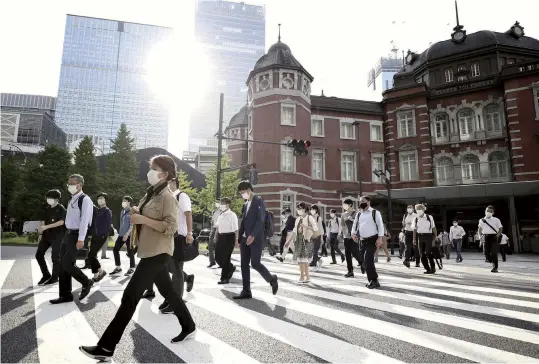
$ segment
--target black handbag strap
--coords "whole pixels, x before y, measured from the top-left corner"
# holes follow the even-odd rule
[[[487,220],[483,218],[482,221],[485,223],[497,234],[496,228],[495,230],[487,221],[485,221]]]

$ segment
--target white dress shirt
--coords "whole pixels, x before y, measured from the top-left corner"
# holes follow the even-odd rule
[[[78,241],[84,241],[86,237],[89,225],[92,223],[93,215],[93,204],[89,196],[85,196],[82,202],[82,214],[79,209],[78,200],[81,196],[83,192],[82,191],[72,196],[69,202],[67,208],[65,223],[66,228],[70,230],[78,230]]]
[[[452,242],[455,239],[462,239],[464,235],[465,237],[465,232],[463,228],[459,225],[455,226],[457,227],[453,226],[450,229],[449,237]]]
[[[376,211],[375,217],[376,223],[372,217],[373,211],[372,207],[369,207],[366,211],[360,210],[356,216],[352,229],[352,231],[356,233],[356,235],[362,239],[377,235],[380,237],[384,236],[385,229],[383,221],[380,212]]]
[[[495,217],[485,217],[481,219],[479,221],[479,227],[481,228],[482,234],[487,234],[485,235],[493,234],[497,234],[500,228],[502,228],[502,225],[499,219]],[[490,226],[483,222],[484,218],[490,225]],[[491,229],[493,228],[497,230],[495,230]]]
[[[401,231],[399,234],[399,242],[401,243],[405,243],[405,234]]]
[[[508,244],[508,237],[504,234],[502,234],[500,245],[504,245]]]
[[[178,209],[177,224],[177,230],[178,234],[183,236],[187,236],[188,231],[187,230],[187,219],[184,212],[191,212],[192,208],[192,204],[190,198],[186,193],[182,193],[178,190],[174,192],[175,198],[177,198],[179,207]],[[178,196],[179,193],[179,198]]]
[[[236,214],[229,209],[220,214],[218,218],[217,224],[218,234],[224,234],[233,233],[238,231],[238,219]]]
[[[435,224],[432,215],[428,215],[429,217],[428,219],[426,213],[421,217],[417,216],[417,219],[414,219],[412,223],[412,228],[417,231],[418,234],[432,233],[432,231],[435,227]]]
[[[412,224],[415,219],[418,215],[414,212],[410,213],[412,214],[407,213],[403,219],[404,221],[404,225],[405,231],[413,231]]]

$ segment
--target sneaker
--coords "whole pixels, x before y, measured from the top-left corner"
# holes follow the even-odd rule
[[[125,276],[129,276],[133,274],[135,270],[134,268],[129,268],[127,272],[126,271]]]
[[[114,352],[105,350],[102,348],[98,346],[80,346],[79,349],[82,353],[91,358],[95,360],[102,361],[109,361],[112,357]]]
[[[168,305],[159,311],[163,314],[174,314],[174,312],[173,308],[169,305]]]
[[[284,262],[284,258],[283,258],[279,256],[277,256],[276,259],[280,261],[282,264]]]
[[[96,283],[102,280],[107,274],[104,270],[101,270],[101,272],[99,272],[97,276],[92,279],[95,283]]]
[[[116,267],[113,271],[108,274],[112,275],[116,275],[122,272],[122,268],[118,267]]]
[[[158,308],[160,310],[161,310],[167,307],[168,305],[169,307],[169,303],[165,300]]]
[[[48,285],[52,285],[53,284],[58,283],[59,279],[58,278],[54,278],[52,277],[47,280],[47,281],[43,283],[44,286]]]
[[[47,281],[52,277],[50,276],[43,276],[39,282],[38,281],[38,286],[40,286],[44,285],[46,281]]]

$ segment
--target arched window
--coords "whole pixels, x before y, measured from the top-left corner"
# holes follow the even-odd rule
[[[440,113],[435,115],[434,129],[435,137],[438,138],[446,138],[448,135],[448,119],[447,114],[443,113]]]
[[[448,182],[452,180],[454,175],[454,171],[453,162],[451,158],[447,157],[442,157],[437,161],[436,166],[436,180],[439,182]]]
[[[484,117],[486,122],[487,132],[502,132],[502,124],[501,117],[498,105],[492,104],[485,108],[484,113]]]
[[[480,162],[478,156],[472,154],[468,154],[463,157],[461,162],[462,174],[463,181],[472,181],[480,179]]]
[[[458,112],[458,116],[460,132],[461,135],[468,135],[474,132],[474,113],[472,109],[467,108],[462,110]]]
[[[490,174],[491,178],[506,178],[508,175],[508,163],[506,154],[502,152],[494,152],[489,155],[489,166]]]

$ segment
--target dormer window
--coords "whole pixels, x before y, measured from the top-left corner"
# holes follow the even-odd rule
[[[446,69],[445,72],[445,82],[453,82],[454,80],[453,70],[451,69]]]
[[[476,77],[480,76],[480,67],[479,63],[473,63],[471,66],[471,75],[472,77]]]

